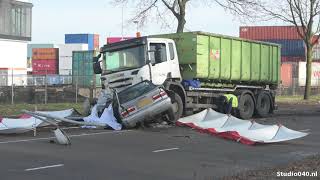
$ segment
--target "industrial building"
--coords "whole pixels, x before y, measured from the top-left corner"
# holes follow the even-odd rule
[[[26,84],[27,64],[27,43],[31,41],[32,23],[32,9],[33,5],[27,0],[0,0],[0,86],[11,85],[12,83],[17,86]]]

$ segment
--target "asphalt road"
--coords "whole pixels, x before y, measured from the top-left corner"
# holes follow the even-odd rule
[[[71,137],[72,145],[66,146],[50,143],[48,138],[52,135],[47,129],[39,131],[37,136],[33,138],[32,133],[20,135],[6,136],[0,136],[0,180],[14,179],[21,180],[68,180],[72,179],[81,180],[102,180],[113,179],[161,180],[216,179],[220,177],[232,175],[244,171],[287,164],[292,161],[299,160],[311,155],[319,154],[320,148],[320,105],[281,105],[273,117],[256,120],[260,123],[267,124],[280,123],[292,129],[311,131],[310,135],[304,138],[283,143],[264,145],[250,146],[200,133],[188,128],[175,127],[167,128],[156,128],[120,131],[71,129],[66,130]]]

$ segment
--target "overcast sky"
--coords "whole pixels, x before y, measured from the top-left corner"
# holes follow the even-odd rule
[[[105,43],[104,38],[111,36],[121,36],[122,18],[122,8],[109,3],[111,0],[30,0],[34,5],[33,10],[32,43],[64,43],[64,34],[69,33],[95,33],[100,34],[100,43]],[[192,4],[194,5],[188,7],[187,14],[187,20],[186,29],[189,31],[202,31],[223,34],[227,35],[238,36],[240,25],[253,25],[249,23],[241,24],[237,18],[219,6],[213,5],[210,7]],[[160,23],[156,22],[150,22],[148,26],[138,30],[144,35],[173,32],[176,30],[165,29],[161,28]],[[134,36],[136,31],[136,26],[132,23],[127,23],[127,22],[133,14],[133,10],[128,7],[124,7],[124,20],[126,25],[124,28],[124,36]],[[261,25],[258,23],[254,25]]]

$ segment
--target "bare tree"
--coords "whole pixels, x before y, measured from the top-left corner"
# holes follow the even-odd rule
[[[320,0],[286,0],[282,1],[276,0],[257,0],[256,5],[256,14],[262,19],[278,19],[285,22],[292,24],[295,26],[299,35],[304,42],[306,49],[306,80],[304,98],[306,100],[310,98],[311,88],[312,57],[312,50],[314,46],[319,40],[319,36],[314,35],[319,34],[320,30]]]
[[[130,4],[136,9],[136,13],[130,21],[139,20],[141,26],[146,24],[147,20],[152,16],[150,15],[155,15],[158,19],[162,20],[162,23],[166,26],[170,26],[166,19],[168,15],[173,15],[177,22],[176,32],[183,32],[185,28],[186,20],[186,14],[188,5],[191,3],[206,5],[211,5],[215,3],[232,12],[243,17],[248,16],[252,16],[253,13],[251,13],[247,10],[253,10],[256,4],[255,0],[130,0],[112,0],[117,4]]]

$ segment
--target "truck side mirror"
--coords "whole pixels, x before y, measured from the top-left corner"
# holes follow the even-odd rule
[[[93,69],[95,74],[101,74],[102,73],[102,69],[100,65],[99,58],[99,56],[95,57],[93,57]]]

